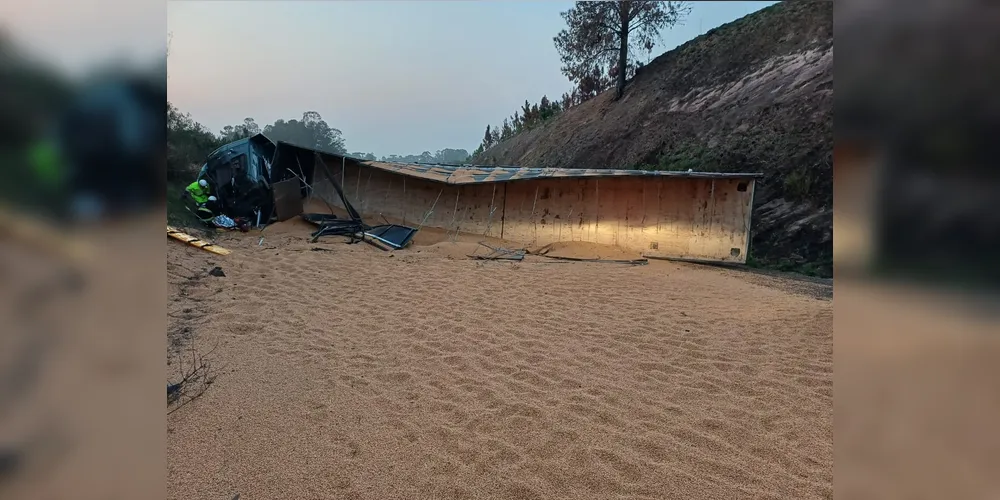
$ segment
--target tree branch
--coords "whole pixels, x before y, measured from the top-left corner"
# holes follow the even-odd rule
[[[599,25],[609,32],[616,33],[620,30],[620,26],[615,26],[616,22],[620,22],[621,18],[619,9],[608,7],[604,12]]]
[[[630,22],[645,11],[641,9],[641,8],[633,3],[629,3],[629,11],[627,15],[627,20]]]
[[[644,23],[641,22],[634,24],[628,31],[629,34],[638,29],[644,27]]]
[[[185,371],[183,363],[183,353],[178,354],[177,359],[180,365],[179,372],[182,378],[179,382],[171,384],[168,379],[167,388],[167,400],[168,406],[175,405],[166,413],[169,415],[205,393],[210,385],[214,382],[220,371],[204,358],[211,357],[218,347],[217,343],[209,352],[199,356],[193,344],[190,349],[192,355],[191,366]]]

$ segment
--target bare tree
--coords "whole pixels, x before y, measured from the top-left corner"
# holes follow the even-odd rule
[[[595,68],[605,70],[607,75],[615,80],[616,99],[621,98],[627,78],[632,77],[637,66],[635,54],[643,52],[649,54],[659,39],[661,29],[679,24],[690,12],[690,7],[686,2],[626,0],[622,1],[576,1],[575,6],[562,14],[568,26],[553,39],[563,64],[562,71],[579,88],[593,84]],[[601,83],[610,85],[610,78]]]

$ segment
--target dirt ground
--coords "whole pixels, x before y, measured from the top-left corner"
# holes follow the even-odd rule
[[[174,241],[167,241],[169,333],[175,351],[204,351],[219,375],[203,396],[167,415],[168,498],[432,498],[833,498],[833,302],[824,284],[802,283],[691,264],[651,261],[648,265],[566,262],[530,256],[520,263],[471,261],[465,255],[478,249],[475,240],[422,230],[412,248],[390,253],[332,236],[309,244],[310,226],[296,219],[248,234],[220,233],[216,241],[234,253],[220,257]],[[215,265],[223,269],[225,277],[206,275]]]

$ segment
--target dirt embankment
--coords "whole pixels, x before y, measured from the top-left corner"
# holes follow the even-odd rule
[[[475,163],[568,168],[639,168],[764,173],[755,193],[752,257],[760,263],[809,269],[823,276],[832,273],[832,185],[833,5],[827,2],[783,2],[710,31],[653,60],[627,86],[623,99],[614,103],[611,91],[567,111],[544,125],[517,135],[474,158]]]

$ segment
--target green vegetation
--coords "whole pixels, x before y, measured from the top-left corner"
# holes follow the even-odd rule
[[[633,169],[652,171],[722,171],[723,160],[718,150],[691,143],[673,148],[654,157],[652,161],[644,162],[634,166]]]
[[[225,138],[217,136],[192,118],[189,114],[180,112],[173,104],[168,102],[167,127],[167,182],[190,182],[207,155],[224,143]]]
[[[191,228],[204,228],[204,226],[192,212],[187,209],[185,204],[181,197],[187,184],[176,180],[175,182],[169,182],[167,186],[167,220],[168,224],[178,227]]]
[[[262,129],[253,118],[245,118],[241,124],[225,126],[219,134],[215,134],[193,119],[189,114],[181,112],[168,101],[168,122],[167,131],[168,153],[168,178],[180,177],[189,178],[196,172],[207,155],[217,148],[228,143],[262,133],[272,140],[286,142],[336,154],[346,154],[345,144],[341,131],[328,125],[318,112],[310,111],[303,113],[301,120],[292,119],[288,120],[280,119]]]
[[[798,274],[812,277],[825,278],[832,278],[832,255],[824,257],[823,260],[808,262],[797,262],[787,258],[783,258],[776,260],[771,260],[759,258],[751,251],[746,262],[746,266],[755,269],[765,269]]]
[[[383,161],[405,163],[428,163],[451,164],[464,164],[469,162],[471,158],[467,150],[463,149],[449,149],[447,148],[433,153],[425,151],[419,155],[405,155],[407,156],[393,155],[384,156],[380,159]],[[365,159],[372,160],[376,159],[373,154],[369,153],[361,157]]]
[[[279,120],[262,128],[251,117],[245,118],[241,124],[225,126],[217,135],[197,122],[187,113],[183,113],[168,101],[168,121],[167,132],[168,154],[168,181],[190,181],[202,164],[206,156],[222,145],[262,133],[270,139],[337,154],[348,154],[345,141],[340,130],[332,127],[315,111],[304,112],[301,119]],[[400,156],[396,155],[382,156],[381,161],[440,163],[467,163],[470,158],[468,151],[461,149],[446,149],[433,153],[426,151],[419,155]],[[368,160],[378,159],[373,153],[353,152],[350,156]]]
[[[797,168],[786,174],[783,183],[784,193],[786,198],[798,201],[806,200],[812,192],[812,185],[813,183],[812,176],[809,170],[801,168]]]
[[[548,122],[570,107],[586,100],[575,90],[573,94],[565,93],[560,101],[550,101],[544,94],[538,103],[532,105],[527,99],[523,106],[510,117],[504,119],[502,126],[495,126],[487,125],[483,140],[479,147],[472,153],[473,157],[478,155],[492,147],[522,132],[536,128]]]

